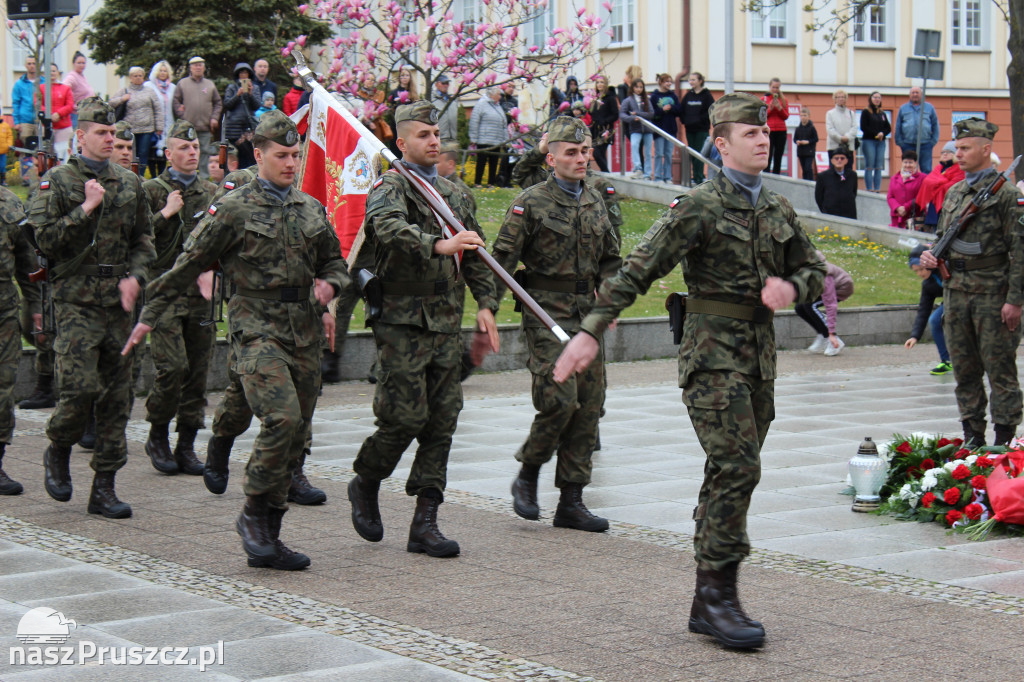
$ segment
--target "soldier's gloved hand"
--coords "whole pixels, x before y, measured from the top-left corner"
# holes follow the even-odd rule
[[[82,205],[82,207],[86,214],[91,214],[93,210],[102,203],[105,192],[105,190],[98,180],[94,179],[86,180],[84,187],[86,198]]]
[[[440,240],[434,243],[433,249],[435,253],[442,255],[453,255],[457,252],[461,252],[465,250],[476,250],[476,248],[485,246],[484,242],[476,232],[469,230],[455,234],[452,238]]]
[[[203,298],[208,301],[212,299],[215,275],[213,270],[207,270],[199,275],[196,280],[196,283]]]
[[[1010,331],[1014,331],[1020,323],[1022,311],[1022,306],[1009,304],[1004,304],[1001,311],[1001,319],[1004,324],[1006,324]]]
[[[761,293],[761,298],[764,305],[775,311],[787,307],[795,301],[797,292],[795,286],[790,282],[778,277],[768,277]]]
[[[314,293],[320,305],[325,306],[334,298],[334,287],[324,279],[314,278]]]
[[[184,205],[184,201],[182,197],[181,191],[176,189],[168,195],[166,203],[164,207],[160,212],[165,219],[169,219],[180,211]]]
[[[336,322],[334,316],[329,311],[325,311],[322,316],[322,322],[324,329],[326,339],[327,338],[330,351],[333,353],[335,349]]]
[[[138,297],[141,287],[136,277],[128,277],[120,280],[118,283],[122,308],[127,312],[133,312],[135,307],[135,303]]]
[[[555,365],[553,376],[557,383],[563,383],[575,373],[583,372],[595,359],[599,350],[599,342],[588,333],[580,331],[570,340],[560,355]]]
[[[136,324],[125,345],[121,352],[122,357],[129,354],[135,346],[140,344],[145,338],[147,334],[151,332],[153,328],[140,322]]]

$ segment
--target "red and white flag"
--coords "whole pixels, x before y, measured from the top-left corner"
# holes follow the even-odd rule
[[[326,207],[328,219],[333,225],[341,245],[342,255],[347,258],[365,215],[366,196],[375,181],[373,158],[378,152],[380,143],[372,138],[366,139],[351,125],[341,111],[342,105],[322,89],[317,88],[311,93],[309,110],[305,118],[308,128],[308,143],[303,162],[301,190],[317,199]]]

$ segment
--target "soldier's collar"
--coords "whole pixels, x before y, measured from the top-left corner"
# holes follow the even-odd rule
[[[186,188],[192,185],[198,178],[198,173],[185,174],[175,170],[168,165],[166,171],[170,179]]]
[[[757,204],[753,207],[740,193],[730,180],[719,171],[711,182],[721,197],[724,208],[743,210],[749,210],[763,206],[775,206],[776,200],[764,185],[760,190]]]
[[[554,172],[550,172],[546,181],[550,196],[553,197],[558,204],[570,207],[584,206],[593,203],[590,193],[586,192],[585,181],[581,188],[582,192],[578,200],[570,196],[559,186]]]
[[[80,169],[89,171],[98,176],[104,174],[111,166],[109,159],[103,160],[96,160],[90,159],[84,156],[77,156],[76,159],[80,162],[79,165]]]

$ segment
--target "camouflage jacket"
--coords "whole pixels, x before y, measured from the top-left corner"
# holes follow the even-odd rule
[[[143,185],[152,214],[152,220],[157,257],[153,264],[152,273],[155,278],[169,269],[181,252],[184,241],[212,203],[212,198],[217,189],[216,185],[198,176],[187,188],[175,181],[166,169],[158,178],[147,180]],[[184,204],[177,214],[168,219],[164,218],[161,212],[165,205],[170,192],[167,187],[181,191]],[[194,282],[188,289],[188,296],[200,296],[198,287]]]
[[[375,273],[386,287],[389,283],[428,284],[446,280],[454,283],[457,274],[455,258],[434,253],[434,243],[444,238],[442,230],[425,201],[400,174],[388,171],[382,175],[368,194],[364,229],[367,242],[361,249],[373,248]],[[380,321],[390,324],[410,325],[436,332],[453,333],[461,331],[462,305],[457,286],[449,286],[443,294],[423,295],[385,294]],[[480,309],[497,309],[493,276],[486,264],[473,251],[464,251],[460,271]],[[453,184],[438,176],[435,187],[467,229],[475,231],[483,238],[483,232],[464,197]]]
[[[526,291],[567,331],[575,331],[594,303],[594,291],[599,284],[617,271],[621,263],[616,239],[605,207],[597,191],[585,183],[578,201],[561,189],[552,174],[544,183],[531,187],[517,196],[508,210],[494,246],[495,258],[507,272],[514,272],[519,261],[523,262],[527,279]],[[590,280],[591,284],[584,293],[568,293],[531,287],[529,278],[533,276],[568,282]],[[524,308],[523,327],[543,326],[537,317]],[[503,283],[499,288],[499,296],[505,292]]]
[[[237,188],[250,183],[258,174],[258,169],[255,165],[250,167],[233,171],[224,177],[221,183],[217,188],[210,202],[211,205],[221,200],[225,194]]]
[[[1024,305],[1024,221],[1020,192],[1008,181],[980,209],[965,225],[957,237],[964,242],[981,244],[981,254],[967,255],[956,252],[955,245],[949,254],[950,259],[969,261],[1006,254],[1009,260],[1003,264],[969,271],[957,270],[950,266],[951,278],[944,283],[946,287],[971,293],[985,293],[1005,296],[1005,302],[1014,305]],[[940,214],[937,232],[940,236],[973,199],[979,190],[984,189],[994,177],[990,172],[971,186],[965,181],[959,182],[948,191]]]
[[[18,319],[18,288],[13,284],[16,280],[32,314],[41,311],[41,298],[39,285],[29,280],[29,274],[38,268],[38,260],[34,251],[24,234],[20,222],[26,217],[19,197],[5,187],[0,187],[0,307],[0,320]]]
[[[585,319],[581,328],[597,337],[637,297],[681,262],[690,297],[751,306],[761,305],[761,292],[768,277],[781,277],[796,286],[797,302],[812,302],[822,293],[825,268],[803,230],[790,202],[763,186],[756,207],[752,207],[722,173],[674,200],[667,211],[653,224],[617,274],[602,285],[593,312]],[[688,313],[685,318],[683,338],[679,349],[680,387],[684,387],[691,372],[701,370],[731,370],[768,380],[776,378],[775,336],[773,322],[755,323],[717,315]]]
[[[295,303],[236,294],[228,301],[229,334],[233,340],[243,344],[262,337],[273,339],[284,345],[304,347],[320,343],[322,333],[321,308],[307,291],[314,286],[314,278],[324,279],[335,288],[334,296],[351,283],[335,232],[328,223],[322,204],[293,187],[284,203],[263,188],[257,178],[212,205],[189,236],[173,268],[150,284],[140,321],[152,327],[170,304],[193,283],[198,275],[218,260],[231,288],[271,292],[283,288],[298,288],[306,291]]]
[[[444,178],[455,185],[457,189],[461,191],[469,206],[471,213],[475,216],[477,212],[477,206],[476,201],[471,189],[466,184],[459,176],[458,171]]]
[[[546,181],[551,174],[551,169],[546,162],[546,155],[541,153],[539,149],[535,147],[523,155],[513,170],[512,182],[524,189]],[[615,232],[617,238],[621,243],[620,231],[623,221],[622,214],[615,189],[611,182],[602,175],[594,172],[588,168],[585,182],[597,189],[605,203],[611,224]]]
[[[98,176],[79,157],[73,156],[68,163],[52,168],[43,178],[29,208],[29,223],[33,227],[38,247],[49,257],[54,299],[83,305],[120,306],[119,278],[68,273],[61,277],[54,276],[62,264],[89,250],[81,265],[127,265],[128,276],[136,276],[144,286],[150,277],[149,269],[155,256],[149,207],[138,175],[111,162]],[[85,200],[85,182],[90,179],[97,179],[106,191],[102,203],[88,216],[81,207]]]

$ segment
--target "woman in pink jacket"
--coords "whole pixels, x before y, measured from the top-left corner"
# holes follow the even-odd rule
[[[817,336],[807,350],[829,356],[837,356],[846,345],[838,336],[836,330],[838,303],[849,298],[854,293],[854,284],[849,273],[837,265],[828,262],[821,251],[817,251],[817,255],[827,265],[822,294],[814,303],[801,303],[795,305],[795,312],[817,332]]]
[[[919,172],[916,152],[908,150],[903,152],[902,161],[902,170],[900,174],[890,179],[887,197],[891,215],[891,226],[905,229],[909,227],[915,214],[916,198],[926,175]]]

